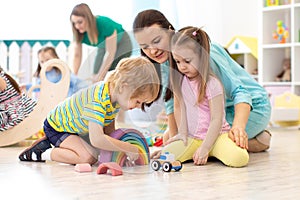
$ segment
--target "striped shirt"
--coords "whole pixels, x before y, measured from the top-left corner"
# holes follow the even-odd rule
[[[108,83],[100,82],[85,89],[83,89],[78,92],[65,100],[49,113],[47,120],[54,129],[59,132],[65,132],[81,134],[88,134],[88,125],[89,121],[94,122],[104,127],[110,124],[115,118],[120,108],[118,104],[113,105],[111,101]]]

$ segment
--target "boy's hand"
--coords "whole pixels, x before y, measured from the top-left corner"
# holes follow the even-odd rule
[[[131,145],[132,147],[130,151],[131,152],[126,152],[127,157],[127,161],[128,160],[132,162],[133,162],[139,158],[139,151],[137,147],[133,145]]]

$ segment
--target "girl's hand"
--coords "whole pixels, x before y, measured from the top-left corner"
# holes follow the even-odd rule
[[[188,139],[187,134],[183,134],[179,133],[178,134],[172,137],[166,141],[165,145],[167,145],[173,142],[178,140],[182,140],[185,146],[187,145],[187,137]]]
[[[7,85],[6,87],[6,81],[2,78],[0,76],[0,91],[2,92],[6,89]]]
[[[207,150],[205,150],[200,147],[196,150],[196,151],[193,156],[193,160],[195,165],[205,165],[207,163],[209,151]]]
[[[161,150],[158,150],[154,152],[150,155],[150,159],[159,159],[161,154]]]
[[[241,148],[248,149],[248,136],[246,132],[243,128],[237,127],[232,127],[228,134],[228,136],[232,141],[236,143],[236,145],[240,146]]]

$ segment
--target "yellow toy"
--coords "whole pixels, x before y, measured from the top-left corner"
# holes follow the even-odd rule
[[[278,6],[279,4],[279,0],[266,0],[266,6]]]
[[[286,43],[286,40],[289,36],[288,28],[286,26],[283,22],[282,20],[278,20],[277,23],[277,27],[276,31],[273,31],[273,38],[280,41],[278,42],[280,43]]]
[[[292,126],[296,126],[300,125],[300,96],[298,96],[292,93],[288,92],[287,92],[283,94],[276,97],[275,96],[274,106],[272,112],[272,121],[277,124],[284,127]]]

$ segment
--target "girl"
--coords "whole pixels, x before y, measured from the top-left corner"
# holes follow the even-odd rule
[[[101,16],[94,16],[87,4],[82,3],[75,6],[72,11],[70,16],[70,20],[72,24],[72,28],[74,39],[74,57],[73,66],[74,72],[77,76],[81,63],[82,55],[82,43],[92,46],[97,47],[97,53],[96,58],[94,64],[94,76],[93,78],[94,82],[99,80],[103,80],[108,70],[113,70],[117,64],[122,58],[129,57],[132,52],[132,44],[129,36],[125,30],[123,29],[122,25],[114,21],[107,17]]]
[[[120,61],[117,67],[109,77],[106,82],[101,81],[79,92],[68,98],[49,113],[44,123],[44,130],[46,137],[37,140],[34,144],[19,155],[20,161],[39,161],[52,160],[70,164],[87,163],[94,164],[97,160],[97,156],[94,151],[93,147],[110,151],[121,151],[127,154],[127,155],[132,162],[138,158],[138,148],[131,144],[117,140],[109,136],[115,129],[115,125],[114,120],[120,108],[127,110],[138,108],[144,109],[144,104],[149,104],[157,97],[159,90],[159,78],[153,65],[148,59],[141,57],[136,58],[125,58]],[[84,136],[88,134],[92,147],[79,136]],[[50,148],[52,144],[55,148]]]
[[[237,145],[251,152],[258,152],[263,151],[269,148],[271,136],[269,132],[265,130],[269,122],[271,113],[271,107],[267,92],[242,68],[227,54],[223,47],[215,43],[211,43],[210,53],[210,67],[224,86],[226,101],[225,109],[227,122],[230,124],[231,128],[228,135]],[[140,12],[136,17],[134,21],[133,26],[135,37],[140,46],[142,53],[156,62],[167,64],[161,68],[168,69],[167,60],[173,60],[169,53],[169,44],[174,28],[160,11],[150,9]],[[171,126],[176,127],[175,125],[171,125],[174,121],[169,122],[171,132]],[[172,135],[177,133],[176,129],[173,129]],[[173,111],[168,113],[173,113]]]
[[[170,152],[175,154],[177,160],[183,162],[192,159],[196,165],[205,165],[209,156],[215,157],[222,161],[225,165],[235,167],[241,167],[247,165],[249,158],[247,150],[243,149],[236,145],[233,141],[229,139],[228,134],[230,127],[225,118],[224,99],[223,86],[217,78],[211,71],[209,64],[210,41],[208,35],[200,29],[193,27],[187,27],[180,30],[173,37],[171,43],[171,48],[173,57],[177,65],[174,64],[175,70],[172,74],[172,85],[175,87],[180,87],[185,105],[188,125],[188,143],[185,147],[182,141],[177,141],[173,138],[173,142],[163,148],[163,152]],[[178,134],[175,139],[181,139],[187,137],[187,135]],[[177,114],[177,107],[175,107],[175,114]],[[175,102],[178,100],[175,96]],[[173,79],[176,75],[177,79]]]
[[[5,73],[0,66],[0,132],[11,128],[23,121],[34,108],[36,102],[29,97],[24,93],[22,93],[18,84],[12,77]]]
[[[51,59],[55,59],[55,58],[59,59],[59,57],[54,47],[47,46],[42,48],[38,51],[38,65],[36,71],[33,76],[37,79],[36,83],[40,86],[40,73],[41,69],[44,65],[44,63]],[[70,85],[68,93],[68,97],[72,95],[78,91],[79,90],[88,86],[87,82],[80,79],[72,73],[70,75]],[[48,68],[46,72],[46,76],[48,80],[55,83],[59,81],[61,78],[61,73],[57,68],[53,67],[54,68]]]

